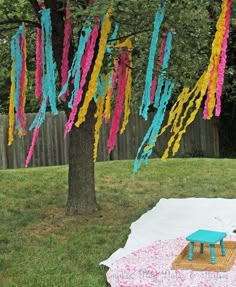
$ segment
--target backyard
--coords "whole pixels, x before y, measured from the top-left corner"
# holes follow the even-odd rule
[[[132,176],[133,168],[133,161],[113,161],[96,163],[96,189],[98,208],[96,214],[73,217],[68,217],[64,215],[67,187],[67,166],[48,167],[8,170],[0,170],[0,214],[1,218],[0,231],[0,287],[7,287],[19,286],[24,287],[68,286],[73,287],[82,287],[107,286],[105,274],[106,268],[98,265],[101,261],[107,258],[116,250],[124,245],[128,237],[130,224],[155,205],[162,198],[213,197],[235,198],[236,188],[236,160],[230,159],[184,158],[180,159],[170,159],[166,161],[150,160],[148,165],[143,167],[135,177]]]

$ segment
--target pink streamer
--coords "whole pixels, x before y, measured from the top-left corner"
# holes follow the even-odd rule
[[[109,153],[113,150],[115,145],[117,133],[119,129],[119,126],[122,113],[122,109],[124,100],[125,92],[127,81],[127,68],[129,61],[129,56],[128,51],[124,51],[121,56],[119,69],[118,82],[118,88],[115,107],[110,130],[109,137],[107,144],[109,149]]]
[[[67,80],[67,76],[69,67],[69,62],[68,58],[70,46],[70,42],[71,26],[70,8],[70,4],[67,0],[66,9],[66,17],[64,31],[63,54],[62,58],[61,75],[61,88],[63,88]],[[66,101],[66,97],[69,95],[69,91],[67,88],[67,91],[61,96],[62,101]]]
[[[28,152],[28,153],[25,163],[25,167],[28,167],[28,165],[31,160],[34,150],[37,140],[39,133],[39,128],[35,128],[33,134],[33,136],[30,148]]]
[[[203,114],[203,118],[205,121],[208,117],[208,108],[210,97],[210,93],[212,85],[212,76],[213,76],[215,71],[215,67],[213,65],[210,75],[210,80],[208,88],[207,99],[206,97],[204,108]]]
[[[86,44],[86,47],[85,52],[81,60],[81,67],[82,75],[79,89],[76,93],[69,119],[65,125],[64,137],[65,136],[70,132],[70,131],[74,122],[75,117],[77,113],[78,105],[80,104],[82,97],[83,93],[83,89],[86,82],[87,75],[90,69],[92,62],[94,54],[94,49],[99,32],[99,26],[95,26],[92,31]]]
[[[42,94],[42,32],[41,28],[37,28],[36,43],[36,61],[35,80],[35,98],[39,98]],[[41,10],[42,10],[44,5],[41,2],[39,5]]]
[[[226,17],[225,32],[222,46],[220,63],[219,65],[218,76],[219,74],[218,78],[216,94],[216,106],[215,115],[218,116],[220,115],[221,111],[221,103],[222,89],[223,87],[225,70],[227,58],[227,49],[228,41],[230,26],[230,22],[231,6],[232,0],[229,0],[227,4],[227,12]]]
[[[111,98],[113,94],[115,88],[118,72],[117,74],[118,70],[119,64],[118,60],[116,60],[114,65],[114,69],[112,77],[112,84],[109,95],[107,96]],[[105,117],[105,123],[108,123],[109,121],[109,119]]]
[[[152,104],[154,102],[155,94],[157,86],[157,76],[155,76],[152,82],[151,90],[150,101]]]
[[[165,51],[167,35],[167,32],[161,43],[160,52],[160,54],[158,62],[158,69],[159,71],[161,67],[163,62]],[[150,97],[150,102],[152,103],[154,102],[155,94],[157,86],[157,82],[158,80],[157,76],[155,76],[152,82]]]

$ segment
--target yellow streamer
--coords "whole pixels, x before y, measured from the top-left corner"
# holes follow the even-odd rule
[[[95,133],[94,150],[94,160],[95,162],[97,158],[97,154],[99,139],[99,135],[100,129],[102,125],[103,116],[104,100],[103,95],[99,95],[98,97],[97,106],[97,110],[95,114],[95,118],[97,118],[97,120],[95,126]]]
[[[125,92],[125,100],[124,113],[124,117],[121,130],[120,129],[120,134],[122,134],[125,130],[128,123],[128,119],[130,114],[130,104],[131,96],[132,80],[131,76],[132,60],[131,54],[129,52],[129,61],[130,69],[128,66],[127,71],[127,82]],[[130,49],[132,48],[132,43],[130,38],[128,38],[123,44],[125,43],[127,48]]]
[[[181,104],[178,112],[174,111],[175,112],[176,112],[175,124],[173,126],[173,134],[168,143],[167,147],[162,156],[162,160],[164,160],[168,157],[169,153],[169,151],[173,143],[174,143],[172,150],[173,151],[173,155],[178,151],[179,147],[179,143],[181,139],[183,134],[186,130],[187,126],[193,121],[200,107],[201,102],[206,92],[209,80],[208,79],[208,75],[205,71],[198,81],[193,89],[188,93],[187,92],[186,94],[187,88],[180,94],[181,98],[186,92],[185,96],[182,103]],[[188,112],[193,106],[195,102],[196,101],[196,108],[194,110],[191,114],[190,117],[184,127],[183,127],[183,123],[186,118],[188,114]],[[183,115],[181,117],[181,113],[183,109],[182,105],[188,101],[192,95],[193,94],[192,98],[189,102],[185,110]],[[196,100],[200,92],[201,94],[200,98],[197,101]],[[175,116],[173,114],[169,116],[172,118]],[[180,118],[180,120],[179,124],[177,124],[179,120]],[[176,136],[178,138],[175,140]],[[181,132],[182,127],[183,129]]]
[[[210,74],[213,69],[213,74],[211,78],[211,81],[209,94],[208,111],[208,115],[207,119],[208,119],[212,118],[216,100],[215,97],[217,87],[218,75],[218,67],[220,62],[221,50],[224,37],[225,31],[226,26],[225,26],[227,11],[227,4],[228,0],[223,0],[222,5],[222,11],[217,22],[216,28],[217,30],[215,37],[212,44],[212,52],[209,65],[208,68],[208,74],[209,72]]]
[[[109,120],[111,115],[111,95],[112,97],[111,93],[112,87],[110,87],[109,79],[110,79],[112,72],[111,72],[107,75],[106,84],[106,93],[105,104],[105,108],[104,115],[105,119]]]
[[[78,119],[75,124],[76,127],[78,127],[85,121],[85,117],[87,113],[89,105],[93,97],[97,90],[97,86],[98,84],[97,80],[101,69],[104,56],[106,48],[107,38],[108,40],[108,35],[111,29],[111,24],[110,19],[111,13],[111,9],[109,8],[106,14],[106,16],[102,26],[101,36],[99,44],[99,48],[93,71],[89,82],[88,89],[87,93],[86,93],[84,102],[78,113]]]
[[[11,75],[10,73],[11,81],[10,95],[9,108],[9,121],[8,138],[8,145],[11,145],[13,143],[14,125],[14,97],[15,89],[14,76],[15,70],[14,72],[15,63],[15,59],[12,64]]]

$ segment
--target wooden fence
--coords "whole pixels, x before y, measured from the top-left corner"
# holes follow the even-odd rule
[[[64,113],[60,112],[58,116],[54,116],[50,113],[47,113],[46,120],[41,129],[39,136],[31,162],[29,166],[40,166],[63,165],[68,163],[68,138],[64,139],[63,135],[64,131],[64,125],[66,118]],[[191,156],[219,157],[219,143],[217,123],[215,120],[207,121],[202,120],[200,112],[183,137],[179,151],[176,157]],[[118,135],[116,146],[114,150],[109,156],[106,145],[109,129],[107,125],[103,126],[100,132],[100,141],[98,151],[98,157],[97,161],[129,159],[134,159],[139,146],[152,120],[145,121],[137,115],[131,115],[127,129],[123,135]],[[12,146],[7,145],[8,116],[4,115],[0,115],[0,168],[19,168],[24,166],[25,159],[31,142],[32,132],[28,132],[26,136],[19,138],[16,135]],[[171,133],[167,130],[158,140],[155,148],[152,157],[160,157],[165,149]],[[29,127],[36,114],[27,114],[27,126]]]

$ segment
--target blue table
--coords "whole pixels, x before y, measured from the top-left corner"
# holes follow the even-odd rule
[[[203,253],[204,251],[204,244],[209,244],[210,246],[211,263],[214,264],[216,263],[215,256],[215,244],[220,241],[221,250],[222,256],[226,256],[226,253],[223,240],[226,236],[227,234],[224,232],[220,232],[200,229],[186,237],[186,240],[190,241],[190,248],[188,258],[190,260],[194,259],[193,258],[194,244],[195,242],[200,243],[200,252]]]

